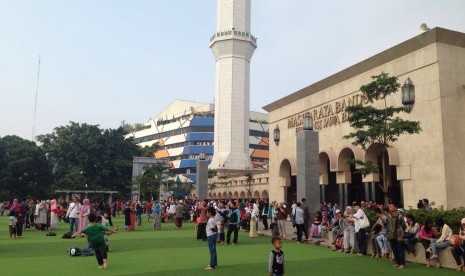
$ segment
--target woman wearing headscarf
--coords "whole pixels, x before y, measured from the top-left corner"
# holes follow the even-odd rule
[[[78,231],[79,232],[88,227],[89,223],[89,221],[88,217],[91,211],[90,200],[86,198],[86,199],[83,200],[83,204],[80,206],[79,213],[79,221],[78,226],[79,224]]]
[[[16,220],[16,225],[17,237],[20,238],[22,237],[23,229],[25,221],[25,213],[26,213],[24,204],[22,202],[18,202],[14,212],[15,212],[17,221]]]
[[[129,231],[134,231],[135,229],[135,217],[136,207],[136,203],[134,200],[131,204],[130,209],[131,210],[130,215],[130,224]]]
[[[159,202],[156,202],[153,207],[153,229],[156,230],[161,230],[161,216],[162,208]]]
[[[10,208],[10,212],[15,212],[19,204],[18,201],[18,199],[14,199],[12,204]]]
[[[35,220],[38,230],[43,231],[41,230],[45,230],[47,223],[47,218],[48,208],[45,201],[43,199],[38,205],[37,203],[35,214],[36,212]]]
[[[59,212],[56,199],[52,199],[50,202],[51,217],[50,220],[50,230],[56,230],[58,222],[58,216]]]
[[[355,223],[353,219],[351,218],[353,215],[352,207],[351,206],[347,206],[344,212],[342,227],[343,231],[343,237],[344,249],[345,253],[353,253],[354,248],[355,244]]]

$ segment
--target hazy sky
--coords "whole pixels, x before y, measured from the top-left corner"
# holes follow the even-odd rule
[[[214,102],[214,59],[209,47],[209,39],[216,27],[216,0],[153,0],[149,1],[85,0],[68,1],[0,0],[0,136],[15,135],[28,139],[32,138],[38,59],[41,55],[41,64],[35,135],[51,133],[55,127],[65,125],[70,121],[99,125],[103,128],[117,128],[123,120],[129,123],[143,123],[157,114],[177,98],[203,102]],[[258,39],[258,47],[252,59],[251,72],[251,110],[262,111],[261,107],[419,34],[419,26],[424,21],[431,27],[440,27],[465,32],[465,0],[384,0],[339,0],[252,0],[252,32]]]

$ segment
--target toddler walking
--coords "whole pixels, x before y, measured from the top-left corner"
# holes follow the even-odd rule
[[[10,212],[9,217],[9,225],[10,239],[17,239],[17,233],[16,229],[17,219],[14,212]]]

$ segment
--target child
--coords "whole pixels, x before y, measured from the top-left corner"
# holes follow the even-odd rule
[[[269,264],[268,268],[270,276],[280,276],[284,275],[285,270],[284,269],[284,253],[281,249],[282,245],[282,241],[280,237],[273,237],[272,239],[273,249],[270,253],[269,258]]]
[[[10,239],[17,239],[17,233],[16,229],[17,219],[15,215],[14,211],[9,213],[9,223]]]
[[[96,223],[97,219],[97,215],[91,212],[88,217],[89,221],[93,224],[86,228],[74,234],[73,237],[83,234],[87,235],[89,243],[91,243],[94,250],[97,261],[99,265],[98,268],[107,268],[107,252],[104,237],[105,234],[110,235],[118,232],[100,224]]]
[[[214,269],[217,265],[216,243],[217,237],[217,229],[215,220],[215,216],[216,212],[214,208],[215,207],[209,207],[206,212],[208,219],[209,217],[206,227],[206,231],[208,242],[208,246],[210,254],[210,264],[204,269],[206,270],[210,270]]]
[[[109,227],[110,225],[109,219],[109,215],[106,211],[101,218],[101,224],[106,227]],[[105,234],[104,237],[107,252],[109,252],[111,248],[110,249],[110,244],[108,239],[108,235]]]

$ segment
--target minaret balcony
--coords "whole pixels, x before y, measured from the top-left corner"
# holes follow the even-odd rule
[[[225,30],[221,31],[218,31],[213,34],[210,39],[210,46],[216,42],[216,41],[232,39],[236,39],[248,41],[250,42],[256,47],[257,40],[258,39],[248,32],[235,30]]]

